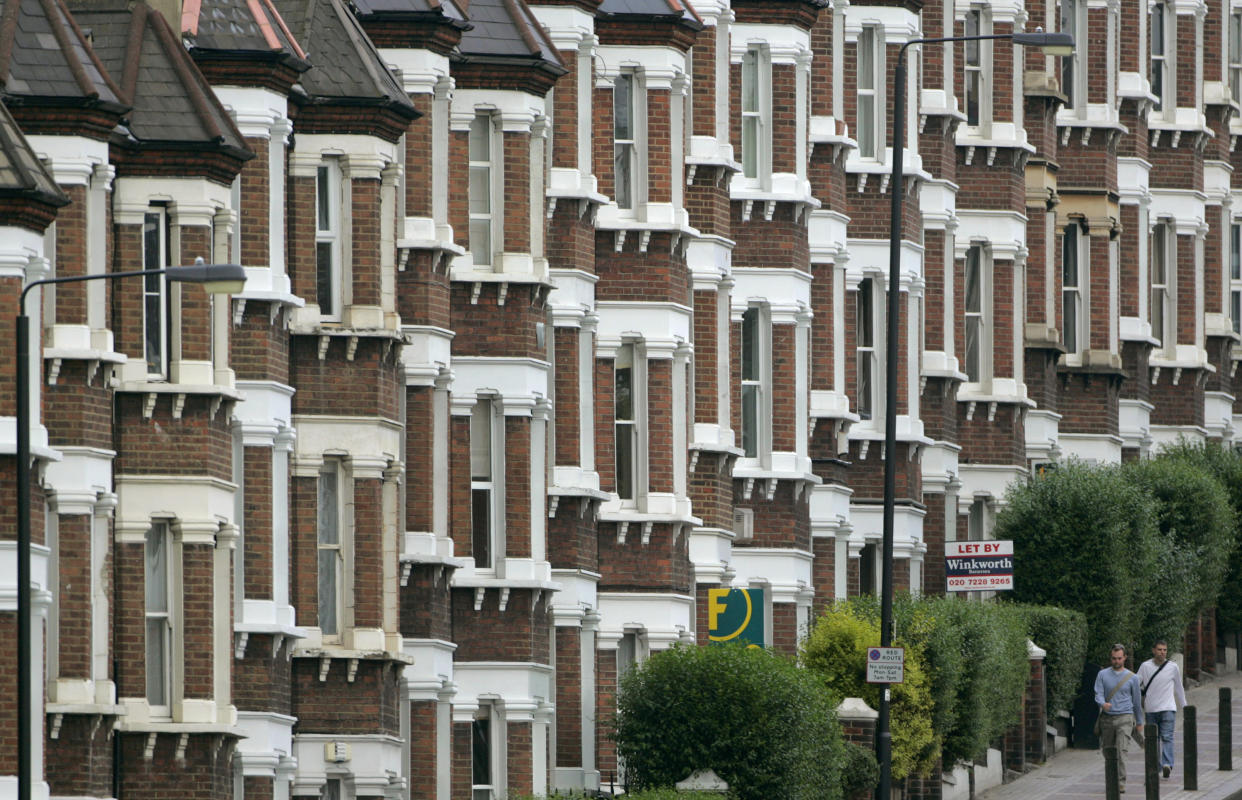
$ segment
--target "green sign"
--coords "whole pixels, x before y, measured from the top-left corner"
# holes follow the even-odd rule
[[[734,589],[718,588],[708,590],[707,600],[708,634],[709,641],[713,643],[740,642],[756,647],[766,646],[764,589]]]

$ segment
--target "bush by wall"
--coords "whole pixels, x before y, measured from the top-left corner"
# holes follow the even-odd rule
[[[1211,473],[1186,458],[1160,457],[1129,463],[1120,471],[1124,478],[1149,494],[1156,501],[1158,527],[1163,539],[1158,568],[1146,582],[1141,595],[1144,601],[1144,622],[1141,641],[1145,646],[1159,637],[1176,642],[1199,612],[1214,605],[1221,590],[1234,546],[1236,519],[1226,490]]]
[[[1212,474],[1224,487],[1235,514],[1234,545],[1216,602],[1218,623],[1222,631],[1242,629],[1242,455],[1230,448],[1226,448],[1217,443],[1200,444],[1183,441],[1175,445],[1167,446],[1161,450],[1160,457],[1181,460],[1196,465]]]
[[[866,648],[880,645],[878,610],[873,601],[865,598],[854,602],[843,602],[824,610],[802,648],[801,661],[805,667],[817,674],[832,694],[838,697],[859,697],[875,708],[879,707],[881,686],[865,683]],[[938,739],[932,726],[933,704],[925,657],[921,643],[899,636],[892,644],[905,647],[904,683],[892,685],[891,719],[892,747],[892,777],[898,781],[912,774],[929,775],[936,765],[939,755]]]
[[[1052,719],[1061,711],[1068,711],[1079,688],[1087,644],[1087,620],[1081,612],[1052,606],[1014,605],[1024,619],[1028,637],[1038,646],[1046,651],[1045,674],[1048,719]]]
[[[630,789],[639,791],[671,786],[698,769],[712,769],[730,785],[731,795],[739,800],[839,800],[842,796],[842,774],[848,759],[834,711],[839,701],[829,693],[820,679],[776,653],[737,646],[678,646],[655,655],[622,677],[614,735]]]
[[[1151,579],[1163,566],[1157,560],[1164,550],[1157,526],[1157,504],[1140,486],[1123,478],[1119,470],[1071,461],[1027,482],[1011,485],[996,525],[994,538],[1014,540],[1015,554],[1014,601],[1071,608],[1084,614],[1088,623],[1087,657],[1099,664],[1107,663],[1107,652],[1114,641],[1136,645],[1142,633],[1145,607],[1142,594],[1148,590]]]

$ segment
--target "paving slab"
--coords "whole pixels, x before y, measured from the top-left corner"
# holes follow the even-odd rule
[[[1183,726],[1184,714],[1178,713],[1175,737],[1176,766],[1170,778],[1160,780],[1160,800],[1242,800],[1242,671],[1206,681],[1187,692],[1188,704],[1197,708],[1198,790],[1184,789]],[[976,800],[1083,800],[1105,798],[1104,760],[1099,750],[1065,749],[1046,762],[1009,783],[978,794]],[[1232,687],[1233,771],[1219,771],[1219,712],[1218,689],[1223,686]],[[1145,799],[1143,751],[1132,743],[1126,759],[1128,782],[1125,799],[1139,800]]]

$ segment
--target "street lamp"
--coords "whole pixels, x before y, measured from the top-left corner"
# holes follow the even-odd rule
[[[886,397],[882,552],[881,647],[890,647],[892,642],[893,562],[893,537],[895,500],[898,332],[900,272],[900,249],[904,193],[903,182],[903,165],[905,130],[906,49],[912,45],[985,40],[1010,40],[1016,44],[1039,48],[1049,55],[1070,55],[1074,48],[1073,36],[1066,32],[1037,32],[914,39],[904,43],[899,48],[894,77],[893,141],[892,145],[890,247],[886,357]],[[885,685],[882,692],[876,731],[876,753],[880,771],[876,800],[891,800],[891,768],[890,689]]]
[[[30,452],[29,319],[25,312],[26,295],[37,286],[150,275],[164,275],[170,281],[202,284],[210,294],[241,292],[246,278],[243,266],[232,264],[205,264],[200,257],[193,265],[109,273],[56,277],[32,281],[21,291],[16,322],[16,394],[17,497],[18,665],[18,800],[31,800],[33,780],[31,721],[32,717],[31,569],[30,564],[31,537],[30,524]]]

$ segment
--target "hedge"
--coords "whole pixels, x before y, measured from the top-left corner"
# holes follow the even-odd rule
[[[1025,620],[1027,634],[1032,641],[1046,652],[1045,669],[1047,717],[1051,720],[1060,712],[1069,710],[1080,686],[1087,645],[1087,620],[1081,612],[1052,606],[1014,605]]]
[[[1157,502],[1141,488],[1123,477],[1117,468],[1090,466],[1071,460],[1024,483],[1014,483],[1009,489],[995,528],[994,538],[1014,540],[1015,562],[1013,601],[1070,608],[1084,613],[1088,624],[1087,657],[1099,664],[1107,663],[1107,654],[1114,641],[1136,646],[1144,628],[1144,593],[1149,592],[1150,579],[1165,567],[1158,559],[1165,551],[1157,525]]]
[[[1197,465],[1211,474],[1220,482],[1226,492],[1235,514],[1234,545],[1216,602],[1219,626],[1222,631],[1242,629],[1242,455],[1230,448],[1226,448],[1215,442],[1200,444],[1182,441],[1177,444],[1164,447],[1161,451],[1161,458],[1178,459]]]
[[[848,758],[834,710],[839,703],[816,677],[777,653],[739,645],[703,647],[680,645],[656,654],[627,673],[621,680],[613,737],[625,766],[625,784],[636,791],[672,786],[696,770],[710,768],[730,785],[731,794],[739,800],[837,800],[842,797],[842,778]]]
[[[801,660],[804,666],[816,673],[834,697],[860,697],[873,708],[879,707],[881,686],[865,683],[866,648],[880,645],[879,613],[867,607],[868,599],[859,599],[854,602],[846,601],[827,608],[816,622],[801,650]],[[892,644],[905,647],[904,683],[891,686],[892,777],[898,780],[912,774],[929,775],[936,766],[939,754],[938,741],[932,725],[933,703],[925,659],[920,643],[899,637]]]

